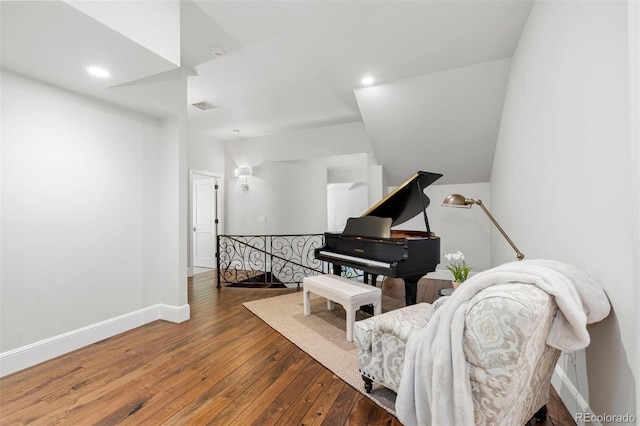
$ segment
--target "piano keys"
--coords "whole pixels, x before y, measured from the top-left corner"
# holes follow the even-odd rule
[[[430,201],[424,192],[425,188],[440,178],[443,174],[418,171],[360,217],[348,219],[343,233],[325,233],[325,245],[314,252],[317,259],[332,263],[334,273],[340,275],[343,265],[364,271],[366,283],[370,273],[374,285],[378,275],[403,279],[405,284],[405,305],[415,304],[417,297],[417,281],[428,272],[434,271],[440,260],[440,238],[431,232],[426,211]],[[426,231],[396,230],[390,229],[420,214],[422,211]]]

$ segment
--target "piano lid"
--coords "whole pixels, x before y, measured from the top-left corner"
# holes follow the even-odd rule
[[[392,219],[392,227],[401,224],[415,217],[429,205],[430,200],[424,193],[424,189],[442,176],[443,174],[420,171],[418,171],[405,182],[397,187],[390,193],[361,216],[369,216],[386,217]]]

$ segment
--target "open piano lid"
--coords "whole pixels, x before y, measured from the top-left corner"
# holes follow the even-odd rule
[[[392,219],[392,227],[401,224],[411,219],[416,216],[429,206],[430,200],[424,193],[424,189],[438,179],[443,176],[442,174],[422,171],[418,171],[405,182],[397,187],[390,193],[361,216],[374,216]]]

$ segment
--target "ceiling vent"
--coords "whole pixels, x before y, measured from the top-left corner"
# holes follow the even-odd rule
[[[202,110],[207,110],[217,108],[217,106],[204,101],[202,102],[194,103],[192,104],[193,106]]]

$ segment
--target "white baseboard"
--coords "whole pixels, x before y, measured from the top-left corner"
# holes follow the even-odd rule
[[[192,277],[194,274],[194,270],[193,266],[188,266],[187,271],[187,277]]]
[[[155,306],[157,306],[160,311],[160,319],[167,321],[176,323],[180,323],[186,321],[190,319],[190,306],[186,304],[182,306],[176,306],[163,304],[159,304]]]
[[[569,378],[562,368],[560,363],[556,365],[551,382],[554,388],[560,397],[565,406],[571,414],[578,426],[583,426],[587,424],[581,420],[585,418],[585,415],[593,416],[592,419],[595,417],[594,413],[587,402]],[[600,422],[596,422],[590,421],[589,425],[603,426]]]
[[[190,305],[176,306],[158,304],[113,318],[40,341],[15,349],[0,354],[0,377],[5,376],[83,347],[160,319],[177,323],[184,322],[190,318]]]

